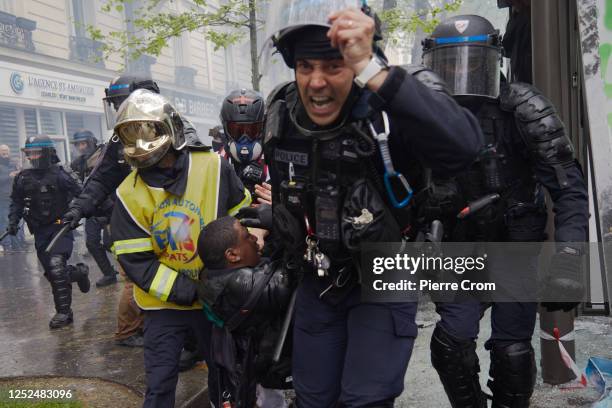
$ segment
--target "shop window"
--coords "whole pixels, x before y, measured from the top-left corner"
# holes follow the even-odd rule
[[[40,128],[42,134],[64,136],[64,129],[62,117],[62,113],[58,111],[40,110]]]
[[[3,126],[0,126],[0,144],[5,144],[9,146],[11,152],[11,156],[15,159],[19,159],[20,155],[19,132],[18,130],[17,115],[16,109],[12,107],[0,106],[0,122]]]
[[[23,109],[24,115],[26,136],[33,136],[39,134],[38,127],[38,123],[35,109]]]

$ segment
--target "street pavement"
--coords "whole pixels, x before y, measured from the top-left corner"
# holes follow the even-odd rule
[[[78,243],[69,263],[84,262],[90,266],[91,292],[84,294],[79,291],[77,285],[73,284],[73,299],[74,325],[51,331],[47,325],[54,312],[50,285],[45,278],[33,250],[27,253],[0,253],[0,326],[0,377],[45,376],[55,376],[99,378],[122,384],[141,394],[145,391],[145,378],[142,348],[130,348],[115,345],[113,337],[116,327],[116,313],[123,282],[100,289],[95,287],[95,281],[102,276],[91,256],[81,257],[78,253],[85,253],[84,244]],[[180,375],[177,390],[177,408],[206,388],[206,368],[201,366]]]

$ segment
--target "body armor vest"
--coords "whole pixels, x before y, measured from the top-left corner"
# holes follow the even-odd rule
[[[353,258],[350,249],[357,249],[358,242],[398,242],[402,237],[400,230],[410,229],[413,209],[411,205],[398,210],[394,209],[388,199],[382,177],[384,170],[378,147],[366,126],[359,120],[347,123],[328,137],[306,136],[298,130],[286,112],[274,112],[278,117],[271,122],[278,122],[278,128],[273,131],[276,136],[273,140],[266,140],[265,153],[275,183],[273,187],[274,201],[285,205],[307,231],[305,217],[316,238],[320,249],[331,258],[332,267],[345,265]],[[358,193],[365,199],[353,206],[350,216],[355,217],[360,214],[366,200],[370,209],[377,208],[382,216],[385,221],[379,225],[380,230],[354,240],[356,244],[354,248],[347,244],[348,237],[346,218],[347,210],[353,203],[346,197],[353,197]],[[420,163],[411,160],[408,152],[394,146],[394,141],[391,137],[389,141],[391,151],[396,163],[402,158],[404,162],[414,162],[414,170],[406,170],[406,166],[402,166],[403,173],[411,184],[420,178]],[[373,116],[376,129],[380,130],[382,125],[375,123],[379,116]],[[291,106],[290,89],[287,93],[287,105]],[[363,187],[356,194],[356,186]]]
[[[536,241],[542,239],[546,221],[546,212],[543,192],[530,165],[531,157],[515,123],[514,114],[500,109],[499,100],[484,102],[475,113],[484,135],[484,148],[476,162],[465,172],[456,178],[465,205],[491,194],[499,194],[500,198],[469,217],[463,227],[460,239],[480,241]]]
[[[68,198],[66,192],[61,190],[59,185],[62,169],[57,166],[51,166],[49,169],[41,170],[32,169],[24,170],[23,179],[23,186],[25,206],[24,217],[29,226],[34,227],[53,223],[57,221],[68,208]]]

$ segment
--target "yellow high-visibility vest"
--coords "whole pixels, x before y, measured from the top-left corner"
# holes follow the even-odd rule
[[[190,310],[203,308],[199,301],[190,306],[180,306],[166,300],[179,273],[184,274],[196,281],[203,264],[197,253],[197,242],[201,228],[216,218],[219,195],[219,183],[222,157],[213,152],[189,152],[188,179],[185,194],[179,198],[163,189],[149,186],[133,171],[117,189],[117,195],[132,218],[151,237],[118,241],[114,243],[114,251],[116,256],[123,254],[148,251],[154,251],[161,263],[151,284],[148,292],[134,284],[134,295],[137,305],[145,310],[168,309]],[[244,198],[250,202],[250,195]],[[235,207],[243,207],[241,203]]]

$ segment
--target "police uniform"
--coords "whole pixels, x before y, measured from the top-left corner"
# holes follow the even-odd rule
[[[76,178],[72,176],[55,163],[46,168],[22,170],[15,178],[11,195],[11,201],[9,219],[10,225],[17,225],[23,216],[30,231],[34,236],[37,255],[45,271],[44,275],[51,284],[56,312],[61,315],[70,316],[67,320],[72,321],[71,301],[72,297],[72,282],[81,279],[84,266],[67,265],[67,261],[71,255],[73,247],[73,236],[70,231],[61,237],[50,253],[46,253],[45,249],[62,227],[60,218],[67,208],[70,199],[80,193],[80,186]],[[81,288],[89,291],[89,283],[87,279],[87,285]],[[84,279],[80,284],[85,285]],[[52,319],[51,326],[55,327]]]
[[[111,264],[106,254],[106,250],[101,241],[101,237],[109,221],[110,215],[112,212],[113,200],[110,195],[107,197],[96,210],[95,215],[87,219],[85,223],[86,245],[88,250],[94,259],[103,275],[110,281],[116,282],[115,274],[117,273]],[[105,145],[98,145],[92,153],[79,156],[72,161],[71,166],[72,170],[78,175],[82,183],[87,179],[101,157],[105,149]]]
[[[305,234],[312,234],[318,241],[318,249],[330,259],[326,275],[319,277],[310,264],[303,264],[303,279],[298,289],[295,312],[293,378],[299,407],[367,406],[388,407],[400,395],[417,328],[415,323],[416,303],[365,303],[361,301],[357,272],[353,259],[359,259],[358,243],[401,240],[400,230],[410,230],[411,209],[395,211],[383,180],[385,170],[379,149],[365,123],[370,119],[377,131],[382,132],[384,127],[381,110],[388,114],[390,123],[389,148],[396,170],[413,183],[420,177],[421,163],[428,163],[439,173],[448,174],[466,167],[474,158],[480,147],[480,133],[476,120],[452,100],[425,70],[410,73],[399,67],[391,67],[386,80],[377,93],[353,89],[342,113],[347,120],[331,132],[308,125],[317,132],[300,129],[308,120],[298,97],[295,82],[280,88],[269,100],[266,128],[265,153],[270,169],[275,217],[279,217],[286,209],[299,229],[298,236],[280,238],[286,243],[295,242],[298,250],[285,248],[285,252],[293,250],[292,262],[303,263]],[[385,220],[361,231],[359,237],[345,221],[345,209],[352,206],[352,217],[363,208],[377,208],[373,218]],[[395,201],[405,200],[405,193],[395,192]]]
[[[547,216],[543,187],[549,192],[554,204],[556,242],[575,243],[587,241],[588,198],[582,172],[574,157],[573,148],[560,118],[550,101],[531,85],[522,83],[499,83],[499,61],[500,53],[499,34],[487,20],[478,16],[456,16],[442,23],[425,42],[424,62],[437,69],[437,73],[448,78],[466,78],[465,84],[458,81],[450,82],[459,103],[470,110],[478,119],[484,135],[485,147],[469,170],[455,177],[462,200],[468,203],[496,194],[498,199],[456,224],[447,239],[454,241],[513,242],[537,242],[545,240]],[[492,332],[484,347],[491,352],[490,387],[493,392],[493,407],[527,407],[536,381],[536,368],[531,339],[535,326],[537,303],[492,303],[491,317]],[[431,338],[431,357],[453,408],[486,407],[487,403],[478,383],[479,362],[475,351],[480,319],[485,309],[491,305],[471,300],[460,303],[438,303],[435,307],[441,318]],[[537,257],[532,254],[516,254],[510,263],[506,252],[488,252],[487,267],[493,275],[505,278],[505,289],[519,284],[515,268],[520,268],[528,275],[537,276]],[[488,50],[489,58],[477,61],[467,60],[457,64],[461,72],[454,71],[451,59],[447,58],[449,46]],[[465,66],[487,67],[496,67],[483,76],[478,72],[465,72]],[[577,256],[561,254],[568,269],[579,263]],[[491,84],[489,88],[473,89],[475,82]],[[472,83],[471,75],[478,79]],[[536,291],[536,287],[523,289]]]
[[[145,312],[145,365],[147,376],[146,406],[173,406],[178,372],[179,357],[187,332],[192,331],[196,334],[201,353],[208,359],[208,340],[210,325],[201,310],[202,306],[197,300],[195,281],[202,266],[196,247],[198,235],[203,226],[220,215],[235,214],[239,208],[250,204],[250,196],[235,175],[231,166],[216,153],[190,150],[181,153],[172,169],[151,168],[134,170],[117,189],[117,200],[111,222],[115,253],[126,274],[134,283],[134,295],[136,302]]]

